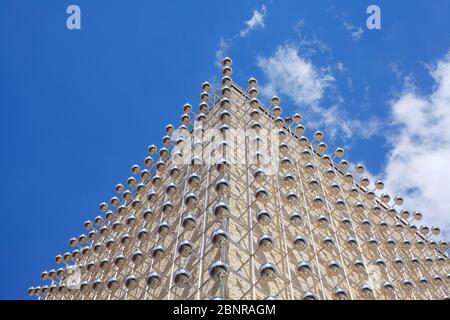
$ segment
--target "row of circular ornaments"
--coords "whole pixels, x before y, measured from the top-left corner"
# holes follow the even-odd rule
[[[84,224],[85,229],[90,231],[87,237],[84,233],[78,237],[69,239],[69,245],[73,247],[79,246],[82,252],[86,251],[86,247],[80,247],[85,243],[96,238],[97,230],[101,233],[108,227],[105,221],[115,216],[114,212],[108,209],[108,204],[104,202],[99,205],[100,211],[104,212],[105,218],[99,215],[94,218],[92,222],[88,220]],[[274,119],[276,125],[280,128],[289,126],[287,119],[294,124],[293,131],[303,144],[308,144],[308,139],[302,135],[306,129],[301,123],[302,117],[297,113],[285,119],[281,117],[282,110],[279,105],[280,99],[275,96],[271,98],[272,109],[270,113]],[[171,135],[175,129],[173,125],[169,124],[165,127],[165,135],[162,139],[163,147],[159,150],[160,160],[155,164],[152,155],[158,154],[158,149],[154,144],[148,147],[149,156],[144,159],[145,165],[157,175],[158,168],[163,166],[170,154],[169,147],[172,142]],[[232,82],[230,76],[232,72],[231,66],[232,60],[228,57],[223,60],[222,96],[220,103],[224,107],[230,104],[229,99],[223,96],[228,94]],[[259,117],[260,104],[257,98],[257,81],[254,77],[248,80],[249,87],[248,92],[251,106],[250,117],[255,120]],[[140,166],[135,164],[131,167],[132,176],[127,179],[127,184],[130,188],[143,189],[145,185],[142,181],[138,184],[136,177],[140,174],[141,180],[149,179],[152,175],[148,169],[141,170]],[[201,118],[209,109],[208,103],[211,86],[207,81],[201,85],[202,91],[200,97],[199,112],[196,116]],[[210,275],[217,280],[224,276],[227,272],[228,266],[221,261],[214,261],[209,268]],[[323,141],[323,132],[317,131],[313,134],[316,144],[315,149],[325,160],[332,161],[325,153],[327,146]],[[184,104],[180,128],[187,130],[190,123],[190,114],[194,114],[190,104]],[[68,264],[73,258],[80,257],[80,250],[76,249],[71,253],[67,252],[55,257],[55,262]],[[63,268],[42,272],[41,276],[42,280],[61,278],[66,274]],[[191,278],[190,272],[184,269],[179,269],[174,274],[175,283],[183,284]],[[46,295],[55,289],[55,284],[52,289],[47,286],[39,287],[32,287],[27,290],[30,295]],[[261,265],[260,270],[261,276],[271,277],[275,271],[275,267],[269,263]],[[132,192],[126,189],[120,183],[115,186],[115,190],[118,194],[122,193],[125,201],[129,201],[133,196]],[[424,236],[431,234],[438,235],[441,230],[437,227],[420,226],[419,231]],[[161,279],[159,274],[149,273],[146,283],[152,286],[157,286]],[[134,288],[137,284],[137,279],[133,276],[128,276],[124,283],[127,288]],[[118,197],[114,197],[109,201],[113,206],[118,207],[117,211],[125,210]],[[337,166],[339,170],[346,171],[349,167],[349,163],[342,159]],[[363,164],[356,164],[354,173],[361,176],[365,170]],[[334,158],[341,158],[345,155],[343,148],[337,148],[334,153]],[[383,181],[376,181],[374,190],[368,192],[372,193],[376,190],[381,190],[385,187]],[[408,210],[402,209],[399,216],[404,219],[409,219],[411,215]],[[379,197],[386,206],[390,201],[390,195],[383,194]],[[370,183],[369,178],[361,177],[360,184],[367,188]],[[397,195],[394,199],[394,205],[401,206],[404,200]],[[442,251],[446,251],[448,247],[447,241],[440,241],[439,247]],[[420,220],[423,215],[419,212],[414,212],[411,217],[415,220]],[[316,297],[312,292],[305,292],[303,298],[307,299]],[[111,288],[117,284],[117,279],[111,279],[107,286]],[[298,270],[305,270],[305,262],[299,263]],[[92,286],[97,289],[102,285],[95,280]],[[433,240],[427,239],[436,249],[437,245]],[[396,210],[391,207],[389,212],[397,214]],[[343,293],[341,289],[337,289],[336,294]],[[346,173],[347,177],[352,177],[350,173]],[[261,239],[262,242],[267,239]]]

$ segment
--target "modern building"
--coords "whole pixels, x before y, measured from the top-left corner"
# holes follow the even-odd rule
[[[125,184],[116,184],[114,197],[99,205],[100,215],[84,223],[86,233],[68,240],[72,250],[56,256],[55,260],[59,268],[43,272],[41,276],[47,283],[43,286],[29,288],[29,294],[44,299],[355,299],[448,299],[450,276],[446,242],[431,239],[439,233],[439,227],[415,226],[423,214],[402,209],[403,198],[383,193],[384,182],[370,180],[364,176],[364,165],[353,165],[343,159],[344,149],[329,150],[323,140],[324,133],[317,131],[309,139],[303,136],[305,130],[300,114],[284,116],[279,97],[271,97],[271,106],[267,109],[258,100],[257,81],[251,77],[245,90],[231,80],[231,59],[225,58],[223,63],[221,87],[214,91],[209,83],[203,83],[198,108],[185,104],[179,126],[166,125],[160,148],[153,145],[148,148],[149,155],[141,166],[134,165]]]

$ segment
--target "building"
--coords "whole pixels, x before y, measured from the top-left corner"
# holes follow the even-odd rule
[[[184,105],[180,127],[166,126],[161,148],[152,145],[148,149],[150,155],[144,161],[146,169],[134,164],[126,185],[115,185],[116,196],[98,206],[102,214],[83,224],[87,233],[69,240],[72,251],[56,256],[55,261],[63,267],[43,272],[41,278],[49,283],[45,286],[29,288],[29,294],[44,299],[445,299],[449,293],[447,242],[432,240],[432,236],[440,233],[437,227],[415,226],[414,220],[421,220],[422,214],[402,209],[403,200],[383,193],[382,181],[371,182],[364,175],[364,167],[359,164],[353,166],[343,159],[343,149],[327,150],[322,132],[316,131],[310,141],[305,137],[300,115],[283,116],[278,97],[271,98],[271,108],[265,108],[258,100],[257,80],[251,78],[245,91],[231,80],[231,59],[224,58],[222,87],[214,92],[209,83],[203,83],[197,112],[188,104]]]

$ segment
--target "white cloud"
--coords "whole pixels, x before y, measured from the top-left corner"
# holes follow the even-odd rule
[[[220,40],[217,51],[216,51],[215,55],[216,59],[216,63],[218,63],[220,67],[221,65],[221,60],[226,57],[226,53],[231,43],[231,40],[227,41],[222,37],[221,36]]]
[[[361,27],[357,27],[354,25],[349,21],[343,21],[343,24],[346,30],[349,31],[352,38],[355,42],[359,41],[361,38],[364,32],[364,31]]]
[[[263,5],[260,10],[255,10],[253,11],[253,15],[249,20],[245,21],[246,27],[246,28],[240,31],[240,37],[244,37],[251,31],[259,27],[265,28],[264,21],[266,14],[266,7],[267,6]]]
[[[354,30],[351,34],[353,40],[356,41],[360,40],[360,39],[362,36],[364,32],[362,28],[358,27],[355,32]]]
[[[259,67],[263,70],[269,81],[266,86],[262,89],[268,95],[274,95],[277,91],[290,97],[299,105],[308,105],[314,108],[321,99],[325,90],[335,79],[329,74],[323,74],[310,62],[299,56],[298,49],[291,45],[279,46],[272,57],[259,57],[257,62]]]
[[[341,72],[343,72],[347,70],[347,69],[342,62],[338,62],[336,65],[336,69],[340,71]]]
[[[315,34],[311,34],[311,32],[306,32],[307,27],[309,27],[303,19],[298,21],[294,27],[294,30],[300,38],[298,42],[300,48],[303,56],[310,57],[318,53],[325,54],[329,57],[331,56],[331,52],[330,48],[326,44],[326,43],[318,39]]]
[[[347,12],[337,12],[337,9],[333,6],[331,6],[329,10],[332,14],[333,12],[334,17],[338,22],[342,24],[343,28],[349,32],[351,37],[353,41],[358,42],[362,37],[364,33],[364,29],[358,26],[355,26],[351,21]]]
[[[235,34],[229,38],[225,38],[221,36],[215,55],[216,63],[220,68],[222,59],[226,56],[227,52],[232,45],[234,41],[247,35],[253,30],[259,27],[265,27],[264,22],[265,17],[267,12],[266,6],[264,4],[260,10],[254,10],[253,15],[249,20],[245,21],[246,28],[240,31],[239,34]]]
[[[404,196],[406,206],[423,212],[426,223],[440,226],[445,232],[444,237],[450,235],[450,111],[450,50],[446,57],[439,61],[430,73],[435,82],[435,87],[429,95],[420,95],[408,78],[404,92],[391,104],[392,122],[398,129],[388,137],[392,148],[389,154],[384,172],[386,185],[395,193]]]
[[[297,106],[301,107],[301,111],[308,121],[308,126],[318,128],[326,129],[327,135],[333,138],[339,133],[345,139],[349,139],[353,138],[354,133],[358,132],[358,137],[369,138],[379,131],[379,122],[375,119],[364,121],[357,119],[352,119],[345,110],[340,107],[343,101],[342,97],[336,97],[336,104],[330,107],[326,108],[320,104],[328,91],[335,91],[335,79],[329,68],[319,68],[306,58],[301,56],[298,48],[290,44],[278,47],[274,55],[270,57],[259,57],[257,62],[267,79],[267,83],[260,87],[261,92],[266,96],[279,95],[284,95],[290,98]]]
[[[401,69],[399,64],[395,62],[391,62],[389,65],[389,68],[391,71],[395,76],[398,81],[400,81],[403,77],[403,73]]]

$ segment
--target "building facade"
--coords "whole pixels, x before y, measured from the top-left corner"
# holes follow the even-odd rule
[[[224,58],[222,87],[213,91],[210,84],[203,82],[198,109],[186,103],[178,127],[167,125],[160,149],[154,145],[148,147],[149,155],[142,166],[134,165],[127,183],[115,185],[116,194],[107,202],[100,204],[100,215],[84,223],[85,233],[69,240],[71,251],[56,256],[57,268],[41,273],[47,284],[29,289],[29,294],[45,299],[290,299],[447,299],[449,292],[449,268],[446,242],[431,239],[440,232],[438,227],[416,226],[414,220],[420,220],[422,214],[402,209],[403,199],[382,193],[383,183],[365,178],[363,165],[351,165],[343,159],[344,149],[329,150],[323,139],[324,133],[316,131],[310,139],[303,136],[305,129],[300,115],[283,116],[278,97],[273,97],[269,109],[258,101],[257,81],[251,77],[245,90],[231,80],[231,59]]]

